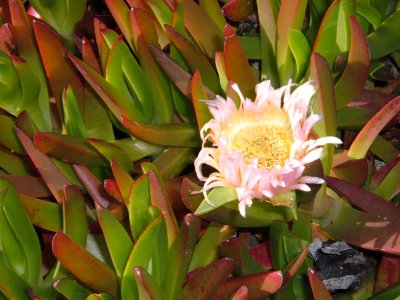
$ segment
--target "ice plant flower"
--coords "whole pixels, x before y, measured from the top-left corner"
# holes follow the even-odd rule
[[[320,158],[325,144],[340,144],[341,140],[332,136],[314,139],[310,135],[313,125],[322,118],[310,112],[309,106],[311,98],[315,92],[313,85],[309,82],[299,86],[292,92],[293,84],[289,84],[278,89],[274,89],[269,81],[263,81],[256,86],[256,97],[254,101],[244,97],[235,83],[232,87],[239,95],[241,102],[238,108],[230,97],[226,99],[219,96],[214,100],[206,101],[213,118],[202,128],[200,133],[204,144],[195,161],[195,168],[198,178],[205,182],[202,191],[207,202],[207,192],[215,187],[229,187],[236,190],[241,215],[245,216],[246,207],[251,207],[253,199],[270,202],[275,205],[292,206],[294,200],[284,201],[277,196],[296,190],[310,191],[308,184],[320,184],[324,182],[321,178],[309,176],[302,176],[306,165]],[[203,174],[202,165],[208,165],[215,170],[207,177]]]

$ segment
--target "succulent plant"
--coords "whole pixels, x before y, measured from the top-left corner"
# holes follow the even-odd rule
[[[361,289],[341,295],[353,299],[387,299],[399,295],[399,276],[388,276],[390,269],[399,267],[400,245],[398,239],[399,148],[390,134],[398,135],[399,97],[392,93],[398,86],[400,38],[399,23],[400,5],[398,1],[350,0],[273,0],[269,1],[165,0],[44,1],[0,0],[0,234],[0,299],[237,299],[332,299],[314,268],[307,248],[313,238],[342,240],[362,250],[374,251],[379,259],[378,270],[364,281]],[[275,90],[292,82],[294,91],[310,80],[317,90],[307,110],[323,119],[313,126],[312,138],[336,136],[343,140],[341,147],[323,143],[322,157],[307,165],[303,175],[324,178],[323,184],[310,184],[310,192],[294,190],[280,195],[282,202],[290,197],[291,207],[275,206],[267,201],[254,201],[244,214],[239,210],[237,189],[216,187],[204,194],[194,168],[194,161],[201,148],[209,145],[201,134],[215,115],[208,109],[212,100],[225,98],[237,104],[256,97],[256,85],[267,79]]]

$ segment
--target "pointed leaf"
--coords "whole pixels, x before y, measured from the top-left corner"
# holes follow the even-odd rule
[[[111,158],[111,166],[113,174],[117,184],[125,203],[128,205],[129,203],[129,194],[134,181],[130,175],[120,164],[115,158]]]
[[[87,289],[79,284],[74,280],[66,278],[55,281],[53,284],[54,289],[56,290],[68,299],[70,299],[85,300],[87,296],[89,296],[91,292]]]
[[[169,147],[162,151],[153,162],[160,174],[162,178],[166,180],[177,176],[182,173],[182,172],[188,165],[192,163],[195,152],[194,148],[186,147]]]
[[[354,17],[350,16],[351,37],[350,48],[346,66],[340,78],[335,85],[336,107],[338,110],[344,107],[356,97],[363,89],[368,78],[369,62],[369,51],[367,41],[361,28]],[[349,86],[349,82],[353,83]]]
[[[106,160],[100,156],[101,155],[87,143],[85,139],[68,135],[62,135],[57,133],[43,132],[39,132],[34,135],[34,143],[37,149],[46,154],[48,154],[61,160],[71,163],[96,167],[103,167],[107,165]]]
[[[255,6],[253,1],[241,0],[230,0],[226,2],[222,8],[225,17],[231,20],[236,21],[243,21],[255,12]]]
[[[231,26],[227,25],[224,31],[225,38],[224,49],[224,63],[227,79],[237,84],[244,96],[254,100],[255,96],[255,87],[257,83],[257,80],[249,63],[243,51],[235,33]]]
[[[207,104],[202,100],[207,100],[208,98],[204,89],[204,88],[200,73],[196,71],[192,78],[191,84],[190,86],[193,104],[195,111],[199,130],[201,130],[203,127],[212,117]]]
[[[220,286],[215,294],[213,295],[213,299],[226,299],[226,295],[231,295],[234,291],[242,286],[246,286],[248,289],[249,299],[263,299],[269,296],[278,291],[281,286],[282,282],[282,273],[279,271],[275,271],[273,272],[265,272],[249,275],[244,277],[236,278],[228,280]]]
[[[197,129],[191,124],[164,124],[160,125],[150,124],[144,124],[136,122],[123,115],[121,117],[121,122],[130,133],[135,136],[147,142],[159,145],[168,146],[193,147],[197,147],[200,145],[200,141]]]
[[[56,199],[58,203],[63,203],[63,186],[71,184],[65,175],[53,163],[48,157],[37,149],[34,145],[32,141],[22,130],[17,127],[16,130],[18,136],[21,142],[33,163],[38,170],[42,178],[45,180],[46,184]]]
[[[139,299],[148,300],[160,300],[164,299],[163,294],[163,292],[158,284],[144,268],[139,266],[134,268],[135,274],[136,284],[138,285],[138,289]]]
[[[26,292],[26,290],[29,286],[28,284],[12,271],[9,268],[3,261],[3,259],[0,259],[0,270],[1,268],[0,277],[0,290],[5,297],[4,299],[17,299],[26,300],[31,299]]]
[[[182,299],[211,299],[213,294],[218,287],[226,280],[233,270],[234,266],[234,261],[229,258],[222,258],[204,267],[194,271],[193,274],[189,274],[188,278],[181,292],[180,297]]]
[[[316,272],[310,268],[308,270],[308,275],[311,286],[313,293],[314,299],[317,300],[331,300],[333,299],[329,292]]]
[[[0,136],[0,144],[1,144],[9,149],[14,151],[20,154],[24,154],[25,152],[24,148],[23,147],[19,141],[14,129],[15,124],[15,120],[11,117],[6,115],[0,115],[0,128],[2,128],[2,133]]]
[[[365,157],[368,150],[374,140],[379,133],[384,127],[400,110],[400,97],[397,97],[391,101],[384,106],[378,113],[373,116],[358,134],[356,138],[353,142],[348,152],[348,156],[354,159],[359,159]]]
[[[53,253],[66,269],[74,275],[78,280],[91,289],[100,292],[105,292],[115,297],[118,295],[118,282],[115,274],[110,267],[105,264],[94,257],[83,248],[64,234],[61,232],[57,232],[53,240]]]

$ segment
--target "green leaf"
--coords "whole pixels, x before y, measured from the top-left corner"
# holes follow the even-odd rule
[[[14,175],[30,175],[30,171],[29,168],[24,160],[16,154],[2,147],[0,147],[0,167],[8,173]]]
[[[0,128],[2,128],[2,133],[0,136],[0,144],[1,144],[11,150],[20,154],[24,154],[26,152],[18,139],[14,129],[15,124],[15,120],[11,117],[6,115],[0,115]]]
[[[68,299],[85,300],[87,296],[89,296],[91,292],[89,290],[82,286],[74,280],[66,278],[57,281],[53,283],[54,288],[65,297]]]
[[[1,268],[0,277],[0,290],[6,298],[4,299],[14,299],[27,300],[31,299],[26,292],[26,289],[30,287],[25,281],[18,276],[11,270],[9,268],[4,262],[4,257],[0,251],[0,270]]]
[[[197,244],[194,251],[190,264],[189,271],[191,271],[200,267],[205,267],[218,259],[218,252],[221,242],[233,235],[236,229],[227,225],[223,225],[215,222],[212,222],[208,225],[206,230]]]
[[[391,200],[393,197],[397,195],[400,189],[399,182],[398,177],[399,179],[400,171],[400,163],[397,163],[390,171],[385,177],[381,183],[373,190],[374,193],[383,198],[387,200]]]
[[[176,299],[179,295],[184,283],[184,282],[198,237],[200,231],[201,219],[193,215],[189,214],[184,217],[178,234],[171,247],[169,256],[166,279],[162,286],[167,299]]]
[[[159,215],[155,220],[150,223],[142,233],[139,238],[136,242],[127,262],[124,273],[122,278],[121,289],[121,300],[138,299],[138,288],[136,284],[134,267],[139,266],[143,267],[144,269],[149,270],[149,264],[153,256],[157,242],[159,238],[160,233],[163,233],[162,227],[165,226],[163,215]]]
[[[99,221],[103,231],[107,244],[118,278],[121,280],[129,256],[133,248],[133,244],[129,236],[123,227],[113,215],[106,209],[102,209],[99,213]]]
[[[185,168],[192,163],[195,152],[194,148],[186,147],[169,147],[162,151],[153,162],[160,174],[162,178],[166,180],[177,176],[182,173]]]
[[[306,38],[301,31],[291,29],[288,34],[288,44],[296,62],[296,66],[294,80],[295,82],[299,82],[302,77],[306,71],[311,53],[310,47]]]
[[[2,198],[2,210],[10,227],[10,228],[18,241],[19,246],[22,252],[24,264],[23,278],[32,286],[37,286],[40,280],[41,256],[41,251],[39,241],[35,231],[13,187],[6,181],[0,178],[0,187],[3,191]]]
[[[237,194],[235,189],[222,187],[218,187],[213,189],[212,190],[212,191],[208,193],[207,198],[208,196],[208,201],[206,200],[202,200],[204,201],[200,204],[195,213],[196,215],[201,216],[210,212],[230,202],[237,200]]]
[[[80,113],[76,97],[73,90],[71,85],[68,85],[63,91],[62,97],[62,101],[64,116],[64,121],[67,131],[69,135],[84,138],[88,137],[88,132],[85,126],[84,121]]]
[[[383,21],[379,27],[367,37],[370,53],[371,59],[376,59],[382,57],[391,53],[400,48],[400,37],[398,29],[400,25],[400,10],[397,10],[391,15]]]
[[[139,299],[148,300],[160,300],[164,299],[163,295],[163,291],[161,289],[159,285],[145,269],[139,266],[134,268],[135,274],[136,283],[138,286],[138,293]]]

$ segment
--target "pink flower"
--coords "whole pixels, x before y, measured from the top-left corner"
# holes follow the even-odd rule
[[[239,202],[239,210],[242,216],[245,216],[246,207],[250,207],[254,198],[270,202],[275,205],[291,206],[294,200],[282,202],[275,196],[295,190],[310,191],[308,184],[320,184],[324,182],[320,177],[302,176],[305,165],[320,158],[325,144],[340,144],[341,140],[335,137],[323,137],[315,140],[310,137],[310,132],[314,124],[320,120],[320,116],[309,112],[309,102],[315,91],[314,87],[308,82],[298,87],[291,93],[292,83],[275,90],[271,85],[270,81],[264,81],[256,86],[257,97],[254,101],[244,98],[237,85],[233,85],[233,89],[237,92],[241,100],[239,109],[230,98],[225,99],[219,96],[215,100],[207,101],[211,113],[214,117],[201,129],[201,137],[204,145],[195,161],[195,167],[198,178],[205,182],[202,191],[207,201],[207,192],[215,187],[230,187],[236,190]],[[215,171],[207,177],[202,173],[202,164],[210,165]],[[206,146],[207,142],[212,142],[212,147]]]

